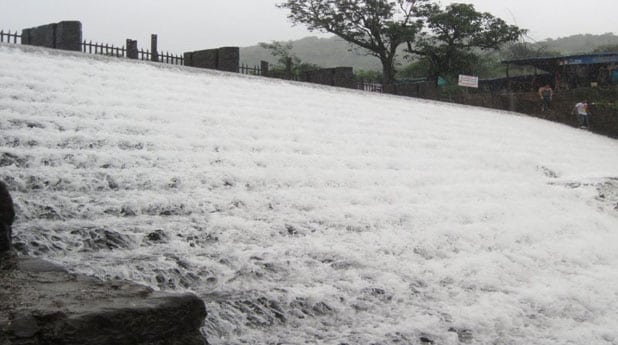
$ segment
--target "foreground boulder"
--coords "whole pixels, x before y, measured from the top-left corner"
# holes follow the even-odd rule
[[[204,302],[192,294],[171,294],[154,291],[148,287],[121,280],[105,281],[92,277],[68,273],[62,268],[39,259],[5,256],[0,266],[0,344],[65,345],[79,344],[104,345],[112,344],[119,345],[201,345],[208,344],[200,332],[206,313]]]

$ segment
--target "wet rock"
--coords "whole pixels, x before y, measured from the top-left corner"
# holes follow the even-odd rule
[[[298,235],[298,231],[294,226],[287,224],[286,223],[285,227],[288,234],[292,236],[297,235]]]
[[[11,227],[13,223],[15,216],[15,212],[13,202],[6,185],[0,180],[0,253],[2,253],[11,250],[12,235],[12,231]]]
[[[419,339],[422,345],[423,344],[434,344],[434,341],[430,338],[427,336],[421,336]]]
[[[447,331],[457,333],[458,339],[461,343],[472,343],[473,337],[472,331],[468,329],[460,329],[452,327]]]
[[[32,315],[19,315],[13,319],[11,324],[10,329],[17,338],[28,338],[32,337],[39,332],[40,329],[36,320]]]
[[[21,157],[5,152],[0,155],[0,167],[15,165],[16,167],[21,168],[28,167],[28,165],[29,157]]]
[[[71,234],[81,236],[84,247],[97,250],[104,249],[130,248],[133,244],[133,241],[127,236],[112,230],[97,228],[87,228],[82,228],[71,231]]]
[[[120,213],[123,217],[133,217],[137,215],[135,210],[130,206],[126,205],[125,205],[123,206],[122,207]]]
[[[154,291],[148,287],[121,280],[103,281],[96,278],[68,273],[61,268],[38,259],[20,257],[13,268],[0,270],[0,279],[3,283],[3,295],[11,297],[0,299],[0,344],[61,345],[89,344],[94,345],[114,344],[123,345],[202,345],[208,344],[200,332],[206,313],[204,302],[192,294],[170,294]]]
[[[163,242],[167,237],[164,232],[163,230],[159,229],[153,232],[149,233],[146,237],[147,240],[153,242]]]

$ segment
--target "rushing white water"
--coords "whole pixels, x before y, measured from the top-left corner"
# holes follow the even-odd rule
[[[192,69],[0,45],[0,178],[9,185],[18,210],[14,242],[21,253],[44,257],[83,273],[134,280],[165,290],[190,290],[204,298],[209,314],[204,330],[211,344],[424,344],[618,344],[618,142],[573,128],[513,114],[361,92]]]

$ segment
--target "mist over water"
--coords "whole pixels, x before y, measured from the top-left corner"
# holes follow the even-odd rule
[[[512,114],[339,89],[190,69],[0,45],[0,174],[12,193],[18,212],[14,242],[19,252],[64,264],[72,270],[101,277],[130,279],[168,292],[190,290],[204,299],[209,315],[203,329],[211,344],[567,344],[614,344],[618,339],[618,251],[618,145],[616,141],[567,127]]]

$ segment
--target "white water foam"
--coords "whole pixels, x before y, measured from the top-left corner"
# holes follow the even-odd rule
[[[209,315],[203,330],[211,344],[460,344],[616,344],[618,340],[618,197],[618,143],[614,140],[545,121],[502,112],[304,84],[5,45],[0,45],[0,178],[8,184],[18,208],[15,244],[21,253],[40,256],[94,276],[126,278],[166,290],[191,290],[205,299]]]

